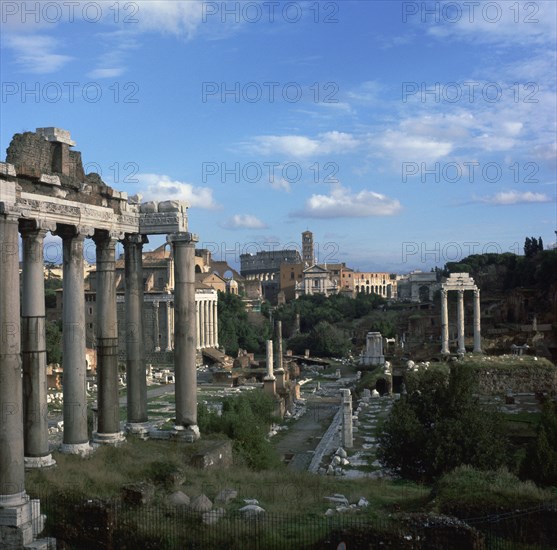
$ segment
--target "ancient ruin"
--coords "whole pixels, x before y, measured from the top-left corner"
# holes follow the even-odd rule
[[[166,235],[173,249],[175,290],[174,301],[174,356],[176,387],[176,432],[189,441],[198,438],[195,358],[197,335],[195,295],[195,245],[197,236],[188,231],[187,205],[177,201],[149,202],[141,203],[107,186],[97,174],[84,174],[80,153],[71,149],[75,144],[67,131],[56,128],[39,128],[34,132],[15,134],[8,148],[6,162],[0,164],[0,325],[2,332],[0,354],[0,406],[3,412],[0,422],[0,528],[9,527],[24,544],[30,544],[35,534],[30,524],[39,507],[32,508],[24,486],[24,468],[53,465],[48,443],[43,260],[43,241],[48,232],[60,236],[63,242],[63,283],[64,429],[61,452],[85,455],[92,450],[87,431],[87,421],[83,258],[84,240],[91,237],[96,244],[97,278],[98,431],[93,435],[95,443],[116,444],[123,440],[119,419],[117,353],[118,345],[115,281],[115,247],[118,240],[124,243],[126,288],[125,292],[128,399],[128,427],[133,431],[147,421],[147,410],[143,330],[142,248],[149,235]],[[19,269],[19,234],[22,240],[22,305],[20,318]]]
[[[464,291],[473,291],[474,295],[474,307],[473,311],[474,319],[474,340],[473,353],[481,353],[481,330],[480,307],[480,289],[474,284],[474,280],[466,273],[451,273],[441,285],[441,338],[442,342],[441,353],[447,356],[450,352],[449,347],[449,333],[448,310],[447,294],[451,291],[456,291],[458,296],[457,307],[457,330],[458,346],[457,351],[460,355],[466,352],[465,344],[464,315]]]

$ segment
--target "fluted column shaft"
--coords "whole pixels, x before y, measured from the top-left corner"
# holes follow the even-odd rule
[[[441,291],[441,339],[442,343],[441,354],[450,354],[449,345],[449,336],[448,315],[447,290],[443,289]]]
[[[464,313],[464,290],[458,290],[457,315],[458,346],[458,353],[465,353],[465,346]]]
[[[475,288],[474,293],[474,308],[473,312],[474,318],[474,346],[473,351],[476,353],[482,353],[481,344],[481,321],[480,298],[480,290]]]
[[[213,304],[214,314],[214,347],[217,348],[219,347],[218,334],[218,297],[217,300],[215,300]]]
[[[159,353],[160,349],[160,341],[159,336],[160,332],[159,323],[159,301],[153,301],[153,305],[154,327],[154,351]]]

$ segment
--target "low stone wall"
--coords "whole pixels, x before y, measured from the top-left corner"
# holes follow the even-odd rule
[[[486,395],[491,395],[506,394],[509,390],[513,393],[536,393],[540,392],[552,394],[557,393],[557,367],[540,366],[539,368],[532,366],[517,366],[515,367],[496,367],[492,366],[486,367],[476,367],[479,377],[479,389],[481,394]]]

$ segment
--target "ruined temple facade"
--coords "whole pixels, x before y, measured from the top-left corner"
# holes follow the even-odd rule
[[[174,262],[174,349],[176,417],[175,432],[189,441],[198,438],[196,381],[195,246],[198,237],[188,231],[187,205],[178,201],[142,202],[107,186],[97,174],[84,175],[80,153],[71,149],[75,144],[67,131],[56,128],[40,128],[35,132],[16,134],[8,147],[6,162],[0,164],[0,388],[0,520],[0,540],[28,546],[40,531],[39,502],[31,503],[24,486],[24,467],[52,466],[48,436],[43,243],[48,232],[61,236],[63,244],[63,358],[64,426],[62,452],[85,455],[91,451],[87,428],[86,361],[83,252],[85,239],[92,238],[96,248],[97,284],[96,300],[97,316],[96,340],[97,344],[98,428],[93,440],[100,444],[115,444],[125,439],[120,429],[118,383],[118,341],[115,256],[116,242],[123,242],[125,254],[125,326],[128,415],[129,431],[142,430],[147,419],[146,384],[143,333],[143,294],[142,249],[150,234],[166,235],[172,247]],[[21,304],[19,268],[20,251],[22,260]]]

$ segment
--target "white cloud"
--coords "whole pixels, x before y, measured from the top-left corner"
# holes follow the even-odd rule
[[[55,52],[59,45],[55,39],[45,35],[33,34],[10,34],[5,37],[7,47],[15,51],[15,62],[26,72],[38,74],[46,74],[55,72],[59,70],[74,58],[70,56],[64,55]]]
[[[221,224],[222,227],[228,229],[263,229],[268,228],[266,224],[255,216],[248,214],[236,214]]]
[[[197,187],[189,183],[173,180],[169,176],[154,174],[145,173],[136,175],[139,181],[139,191],[143,196],[145,200],[180,200],[188,202],[190,206],[205,209],[215,209],[220,207],[213,198],[213,189],[206,187]]]
[[[334,185],[329,195],[312,195],[306,202],[303,210],[291,213],[292,217],[323,218],[364,217],[396,215],[402,208],[398,199],[392,199],[382,194],[367,190],[364,190],[354,193],[349,189],[339,185]]]
[[[546,203],[555,201],[545,193],[537,193],[528,191],[524,192],[513,190],[496,193],[495,195],[481,197],[476,199],[476,202],[479,202],[494,205],[509,205],[531,203]]]
[[[538,2],[522,1],[511,3],[488,2],[482,3],[463,3],[458,9],[458,3],[448,0],[444,2],[436,2],[436,7],[439,11],[438,23],[431,25],[428,29],[428,34],[441,39],[445,39],[449,37],[481,43],[496,44],[500,46],[530,45],[549,44],[553,47],[556,38],[556,24],[557,18],[555,2]],[[434,21],[431,15],[429,21]],[[456,10],[461,9],[460,15]]]
[[[301,135],[292,135],[282,136],[268,135],[256,137],[254,141],[249,148],[260,154],[268,155],[273,154],[284,154],[290,157],[301,158],[336,153],[345,153],[356,149],[360,143],[353,135],[346,133],[335,131],[331,131],[319,134],[316,138],[311,138]]]
[[[119,76],[124,73],[124,69],[120,67],[121,68],[99,68],[92,71],[86,75],[90,78],[96,79],[109,78],[114,78]]]
[[[424,162],[437,160],[446,156],[453,151],[454,145],[449,141],[444,141],[430,137],[393,130],[387,130],[376,142],[382,149],[393,157],[401,160],[408,161]]]
[[[153,31],[176,35],[184,36],[187,38],[192,38],[205,17],[207,21],[211,18],[206,2],[195,0],[176,0],[170,1],[148,0],[142,0],[138,5],[139,9],[135,17],[138,21],[138,26],[141,31]],[[220,9],[224,9],[224,3],[218,2],[216,7]],[[220,13],[214,17],[214,19],[220,21]]]

